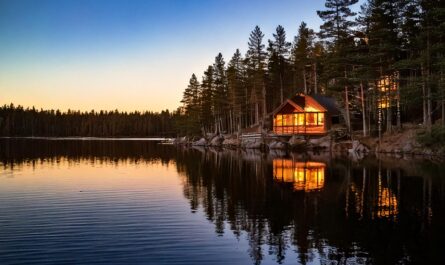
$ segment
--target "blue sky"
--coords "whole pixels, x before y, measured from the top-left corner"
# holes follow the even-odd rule
[[[299,25],[303,20],[311,27],[317,30],[321,22],[315,11],[324,8],[324,0],[281,0],[271,1],[233,0],[133,0],[129,1],[117,0],[0,0],[0,104],[10,103],[47,108],[88,110],[92,109],[149,110],[175,109],[178,105],[191,73],[196,73],[199,78],[207,66],[212,63],[218,52],[222,52],[227,63],[237,47],[245,53],[250,31],[258,24],[265,34],[265,42],[271,37],[277,25],[283,25],[290,41],[296,33]]]

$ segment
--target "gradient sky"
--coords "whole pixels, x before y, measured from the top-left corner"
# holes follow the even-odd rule
[[[212,64],[217,53],[221,51],[227,63],[237,47],[245,54],[248,37],[255,25],[259,25],[265,34],[265,42],[271,37],[277,25],[284,25],[290,42],[297,32],[299,24],[304,21],[311,27],[317,30],[321,22],[315,12],[324,8],[324,0],[272,0],[268,1],[238,0],[133,0],[129,1],[119,0],[0,0],[0,105],[11,103],[48,109],[112,110],[117,109],[125,111],[175,109],[179,106],[183,91],[192,73],[196,73],[200,80],[207,65]]]

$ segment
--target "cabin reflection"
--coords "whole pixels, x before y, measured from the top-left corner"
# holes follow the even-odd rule
[[[302,191],[309,192],[318,191],[322,189],[324,185],[325,179],[325,170],[326,164],[321,162],[311,162],[313,161],[301,162],[294,161],[291,159],[274,159],[273,163],[274,181],[281,183],[288,183],[292,184],[294,191]]]

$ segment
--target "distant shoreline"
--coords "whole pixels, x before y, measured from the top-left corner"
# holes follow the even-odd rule
[[[74,137],[76,136],[70,137],[36,137],[26,136],[20,137],[22,136],[18,136],[14,137],[0,137],[0,139],[20,139],[41,140],[74,140],[95,141],[168,141],[173,139],[174,138],[152,137]]]

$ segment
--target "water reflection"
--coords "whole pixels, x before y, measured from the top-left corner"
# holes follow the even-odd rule
[[[226,233],[225,220],[236,235],[247,233],[250,246],[250,256],[257,265],[268,255],[273,255],[278,263],[295,262],[286,260],[289,253],[296,252],[298,262],[302,264],[314,263],[329,264],[405,264],[444,261],[439,247],[444,237],[441,223],[444,219],[444,169],[442,165],[421,161],[396,161],[371,158],[360,162],[321,156],[294,155],[282,157],[272,157],[267,155],[241,151],[229,151],[202,150],[190,153],[178,162],[187,168],[183,173],[188,179],[183,188],[193,210],[203,206],[209,220],[215,224],[216,234]],[[195,154],[199,159],[193,158]]]
[[[254,264],[400,264],[445,264],[441,246],[445,236],[443,225],[445,221],[445,165],[422,161],[410,161],[370,158],[357,162],[346,159],[312,154],[282,154],[268,155],[254,151],[206,149],[191,149],[142,143],[58,143],[54,142],[26,143],[0,143],[0,152],[3,168],[10,170],[24,164],[52,161],[56,163],[62,157],[72,161],[83,159],[105,163],[150,163],[160,160],[166,166],[175,166],[182,181],[183,195],[187,200],[193,216],[203,211],[208,221],[212,223],[217,236],[223,236],[229,233],[248,245],[248,254]],[[175,235],[175,228],[170,232]],[[163,210],[156,213],[162,215]]]
[[[304,191],[306,192],[317,191],[323,188],[325,179],[325,170],[326,164],[321,162],[308,161],[304,162],[300,162],[294,161],[290,159],[273,159],[273,164],[274,180],[279,183],[290,183],[295,191]]]

